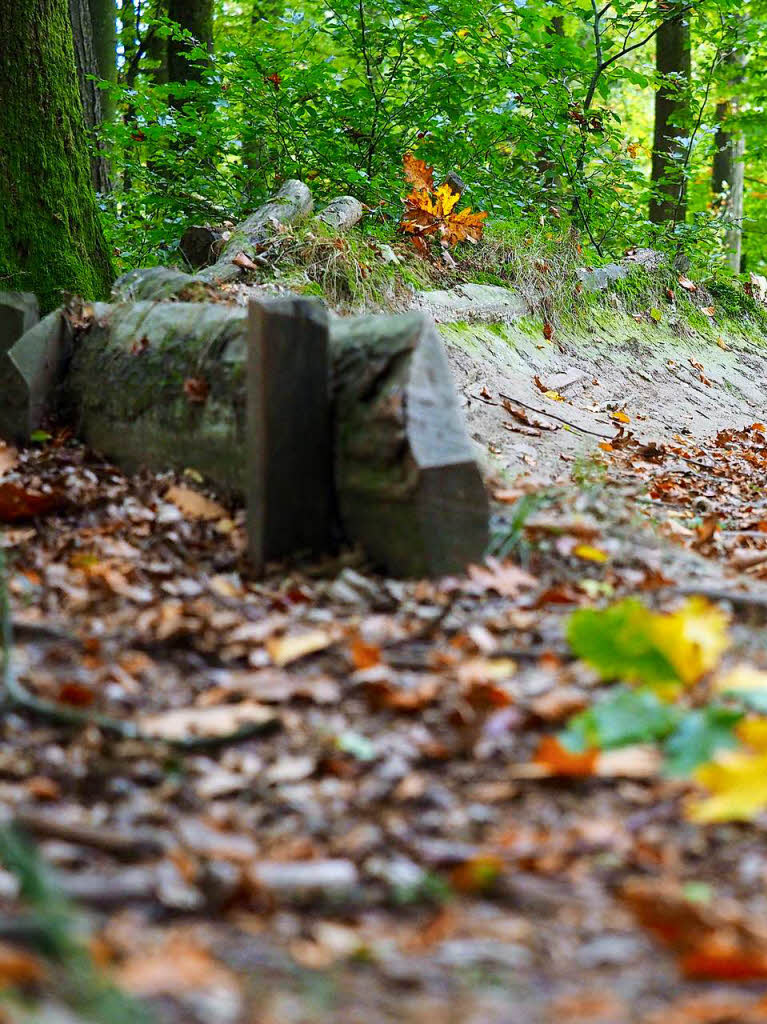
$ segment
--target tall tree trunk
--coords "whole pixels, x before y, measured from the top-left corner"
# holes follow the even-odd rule
[[[79,88],[83,109],[85,125],[89,133],[97,129],[104,119],[102,101],[104,94],[97,86],[92,76],[100,77],[95,52],[93,31],[88,0],[69,0],[69,10],[74,42]],[[97,147],[91,158],[91,170],[93,182],[96,191],[103,194],[111,190],[107,161],[100,152]]]
[[[712,188],[715,203],[721,211],[726,214],[730,223],[725,238],[728,263],[736,274],[741,271],[742,243],[742,225],[744,210],[745,139],[741,129],[729,130],[728,121],[737,111],[737,98],[729,97],[717,103],[716,112],[717,129],[712,169]],[[730,82],[730,88],[735,89],[742,81],[745,56],[734,49],[726,58],[726,64],[734,67],[735,73]]]
[[[168,40],[156,31],[152,31],[147,41],[146,54],[153,64],[151,75],[152,80],[158,84],[164,84],[168,82]],[[157,19],[168,15],[167,0],[156,0],[151,8],[151,16]]]
[[[5,289],[36,291],[45,310],[59,304],[62,291],[74,292],[91,299],[108,295],[113,274],[109,254],[100,226],[92,186],[67,0],[3,0],[0,4],[0,230],[0,281]]]
[[[687,195],[684,161],[686,146],[678,140],[686,132],[685,123],[689,110],[689,87],[691,71],[690,32],[688,14],[684,12],[664,19],[656,36],[656,68],[660,81],[655,98],[655,119],[651,178],[654,192],[650,202],[650,220],[657,224],[685,219]],[[661,15],[668,13],[669,5],[661,2]]]
[[[191,33],[195,40],[211,52],[213,47],[213,0],[168,0],[168,14],[171,20],[175,22],[183,29]],[[184,83],[188,81],[198,81],[201,77],[202,70],[199,64],[188,60],[188,44],[170,38],[168,48],[168,77],[171,82]]]
[[[93,47],[98,77],[113,84],[117,81],[117,67],[116,9],[115,0],[88,0],[93,32]],[[101,91],[101,105],[104,119],[110,119],[114,113],[114,100],[108,91]]]

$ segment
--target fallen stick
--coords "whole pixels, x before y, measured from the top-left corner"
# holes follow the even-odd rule
[[[249,217],[234,229],[221,251],[217,261],[200,272],[199,277],[210,283],[224,283],[235,280],[248,268],[248,262],[253,263],[259,247],[284,224],[288,224],[309,215],[314,207],[310,189],[300,180],[291,179],[286,181],[274,197],[260,207]]]
[[[145,856],[161,855],[164,851],[164,846],[158,839],[146,833],[128,832],[118,831],[112,828],[63,821],[47,812],[31,807],[19,807],[14,814],[14,821],[26,831],[41,836],[54,838],[104,851],[122,859],[139,859]]]
[[[539,415],[543,415],[558,421],[565,425],[582,433],[608,440],[613,440],[614,436],[596,432],[584,428],[550,412],[533,407],[525,403],[518,399],[499,392],[499,396],[506,400],[519,405],[531,412]]]

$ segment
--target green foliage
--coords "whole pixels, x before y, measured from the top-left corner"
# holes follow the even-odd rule
[[[270,0],[257,6],[219,1],[214,58],[165,19],[148,17],[146,3],[135,28],[124,18],[122,83],[114,93],[119,115],[103,131],[118,177],[116,192],[101,201],[123,266],[178,259],[177,240],[189,222],[238,220],[290,176],[309,181],[318,202],[349,191],[368,203],[367,226],[394,234],[401,212],[403,154],[409,150],[435,167],[438,179],[456,170],[467,183],[466,203],[490,213],[488,224],[505,222],[514,238],[512,253],[524,254],[524,239],[540,238],[591,262],[619,256],[628,245],[666,245],[671,254],[707,252],[710,271],[721,261],[726,219],[711,194],[710,166],[717,124],[715,101],[735,88],[724,57],[734,44],[757,60],[767,47],[760,0],[710,0],[692,7],[695,73],[686,112],[678,125],[683,174],[689,179],[690,214],[661,233],[648,222],[651,94],[655,84],[653,35],[666,8],[634,0],[618,0],[601,9],[587,2],[498,4],[489,0],[326,0],[324,4]],[[182,41],[199,65],[200,81],[164,84],[147,38]],[[731,126],[753,135],[760,161],[767,136],[756,114],[763,92],[760,76],[746,73],[736,85],[742,96]],[[463,247],[469,265],[488,280],[507,280],[515,274],[500,244],[494,248],[495,262],[475,267],[474,251]],[[757,222],[746,228],[748,260],[759,268]]]
[[[743,716],[740,710],[711,705],[701,709],[684,713],[681,717],[677,727],[665,744],[666,764],[667,773],[674,776],[689,776],[699,765],[708,762],[718,750],[733,748],[738,744],[733,730]]]

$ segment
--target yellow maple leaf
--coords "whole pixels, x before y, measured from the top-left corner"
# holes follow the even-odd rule
[[[711,761],[700,766],[695,773],[695,780],[708,790],[711,795],[691,800],[686,807],[686,815],[689,820],[702,824],[751,820],[767,808],[767,718],[760,717],[747,719],[739,724],[736,730],[737,735],[751,750],[728,751],[722,752]],[[755,676],[765,677],[767,674],[751,670]]]
[[[436,200],[435,207],[439,215],[445,217],[449,216],[457,203],[460,197],[459,193],[453,191],[449,184],[444,183],[436,189],[435,196]]]
[[[741,820],[750,820],[767,808],[767,753],[754,754],[742,751],[723,753],[712,761],[700,766],[695,773],[696,780],[711,792],[709,796],[691,801],[686,807],[686,815],[690,821],[702,824]]]
[[[473,212],[468,207],[456,214],[452,214],[447,221],[445,235],[449,244],[455,244],[462,241],[467,241],[475,243],[480,240],[487,215],[485,211]]]
[[[702,597],[692,597],[677,611],[669,615],[653,616],[652,627],[653,639],[675,670],[680,680],[687,686],[697,682],[704,674],[717,666],[722,655],[730,643],[727,629],[728,619],[725,613]]]
[[[473,213],[469,207],[456,213],[455,208],[461,195],[446,182],[434,189],[433,168],[409,153],[404,156],[405,177],[413,187],[406,199],[400,228],[407,233],[419,237],[421,248],[428,253],[423,237],[439,234],[446,245],[451,246],[463,241],[476,242],[481,238],[486,212]]]
[[[578,544],[573,550],[573,554],[582,559],[597,563],[604,563],[608,561],[609,557],[607,553],[601,549],[591,545],[585,544]]]

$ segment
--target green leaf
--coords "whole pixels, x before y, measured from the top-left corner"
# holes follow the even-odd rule
[[[603,610],[581,609],[572,613],[567,624],[567,638],[575,654],[596,669],[604,679],[623,679],[628,682],[663,683],[677,681],[679,677],[673,665],[663,651],[659,649],[652,634],[652,614],[637,599],[629,598]]]
[[[34,430],[30,435],[30,440],[34,442],[44,443],[51,440],[52,435],[44,430]]]
[[[635,691],[619,688],[605,699],[573,717],[559,738],[569,750],[583,750],[596,747],[605,750],[634,744],[655,742],[668,736],[677,726],[679,715],[677,710],[662,701],[650,691]]]
[[[645,608],[637,599],[629,598],[604,610],[582,609],[572,613],[567,625],[567,637],[575,653],[588,662],[606,679],[621,679],[631,683],[642,683],[669,697],[673,697],[680,684],[691,685],[716,666],[730,643],[726,615],[701,597],[691,597],[673,613],[658,613]]]
[[[690,774],[701,764],[711,760],[716,751],[725,748],[733,748],[738,744],[733,730],[743,716],[742,712],[716,705],[689,712],[684,714],[674,732],[665,743],[666,771],[671,776],[685,776]]]

